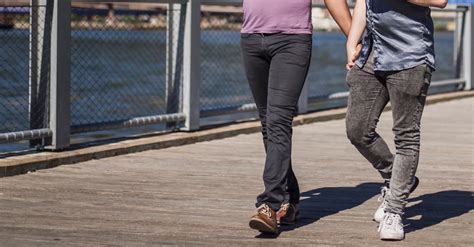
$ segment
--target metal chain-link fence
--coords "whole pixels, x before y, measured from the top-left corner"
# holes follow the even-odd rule
[[[139,117],[158,115],[172,112],[167,112],[166,91],[166,46],[167,42],[165,9],[153,11],[136,11],[130,10],[123,13],[117,12],[93,11],[74,8],[72,19],[73,23],[72,36],[72,64],[71,99],[72,125],[79,125],[110,122]],[[175,99],[171,104],[179,104],[179,99]]]
[[[50,50],[48,44],[43,42],[49,35],[51,28],[51,20],[46,18],[46,6],[8,6],[6,7],[0,7],[0,123],[0,133],[14,132],[28,130],[46,128],[48,127],[48,120],[47,116],[49,97],[49,58]],[[31,35],[33,31],[36,35]],[[31,28],[32,24],[36,27]],[[32,86],[30,91],[30,83]]]
[[[240,24],[242,20],[242,13],[208,13],[204,12],[202,16],[201,51],[201,56],[202,60],[201,67],[202,78],[201,85],[201,109],[205,111],[221,108],[236,106],[253,102],[243,68],[239,42],[240,38]]]

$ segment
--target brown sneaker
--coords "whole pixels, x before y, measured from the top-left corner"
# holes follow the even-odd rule
[[[298,204],[288,203],[282,205],[280,209],[277,213],[277,224],[284,225],[289,225],[294,224],[297,222],[299,215],[299,211]]]
[[[278,227],[276,219],[276,212],[269,207],[268,205],[264,204],[261,205],[261,206],[257,208],[257,214],[251,217],[249,224],[250,227],[263,233],[277,233],[278,231]]]

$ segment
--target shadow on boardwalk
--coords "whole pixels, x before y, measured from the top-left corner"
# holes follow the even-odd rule
[[[446,220],[463,215],[474,209],[474,199],[472,191],[448,190],[430,194],[423,195],[416,198],[410,199],[410,203],[415,205],[408,207],[406,211],[405,218],[406,218],[405,223],[410,225],[406,227],[406,232],[412,232],[436,225]],[[411,219],[414,217],[419,219]]]
[[[307,191],[301,194],[300,211],[300,218],[297,224],[289,226],[281,226],[280,233],[294,230],[301,227],[314,223],[322,218],[336,214],[342,211],[349,210],[362,204],[379,193],[382,183],[363,183],[353,187],[326,187]],[[259,234],[256,238],[275,238],[279,235]]]
[[[277,238],[280,233],[294,230],[311,224],[325,217],[333,215],[343,211],[357,207],[378,194],[382,184],[378,183],[363,183],[353,187],[331,187],[316,189],[302,193],[302,198],[300,206],[300,219],[298,223],[290,226],[281,226],[279,234],[276,235],[262,234],[255,237],[259,238]],[[412,232],[433,226],[445,221],[465,214],[474,209],[474,200],[473,193],[467,191],[449,190],[420,196],[409,200],[412,205],[406,209],[405,219],[407,233]]]

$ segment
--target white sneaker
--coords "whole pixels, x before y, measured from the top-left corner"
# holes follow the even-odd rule
[[[385,213],[385,216],[383,220],[380,224],[378,230],[380,235],[380,239],[383,240],[387,240],[398,241],[403,240],[405,235],[404,232],[401,216],[399,214],[389,213]]]
[[[379,223],[384,219],[385,214],[385,210],[387,207],[388,203],[385,199],[388,192],[389,192],[389,188],[388,185],[386,185],[381,188],[381,196],[379,196],[378,201],[382,203],[380,205],[378,208],[375,213],[373,218],[374,220],[375,221]],[[419,184],[419,178],[415,176],[414,179],[414,183],[410,189],[410,194],[414,192],[418,186]]]
[[[381,190],[381,196],[379,196],[378,201],[381,202],[381,203],[375,213],[373,218],[374,220],[375,221],[379,223],[384,219],[385,214],[385,210],[387,206],[388,203],[387,202],[385,199],[386,194],[387,194],[389,189],[387,186],[383,186]]]

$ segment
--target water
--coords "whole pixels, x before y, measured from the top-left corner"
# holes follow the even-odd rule
[[[137,117],[162,114],[166,112],[166,35],[164,31],[102,30],[74,30],[72,42],[71,120],[73,125],[78,125],[119,120]],[[239,46],[239,33],[235,31],[203,31],[202,36],[202,65],[201,107],[205,110],[253,102],[243,71]],[[0,30],[0,121],[4,124],[0,125],[0,133],[25,130],[29,129],[28,116],[28,75],[29,34],[28,30]],[[344,80],[346,73],[344,68],[345,60],[344,37],[338,32],[318,32],[313,36],[314,46],[311,67],[308,78],[311,96],[320,96],[347,90]],[[436,36],[437,60],[438,70],[434,75],[433,80],[451,79],[454,73],[453,60],[453,34],[449,32],[438,32]],[[115,130],[80,136],[74,142],[88,141],[101,137],[105,138],[132,134],[134,130]],[[25,143],[18,144],[0,144],[0,152],[25,148]],[[141,128],[138,132],[160,130],[160,126]]]

